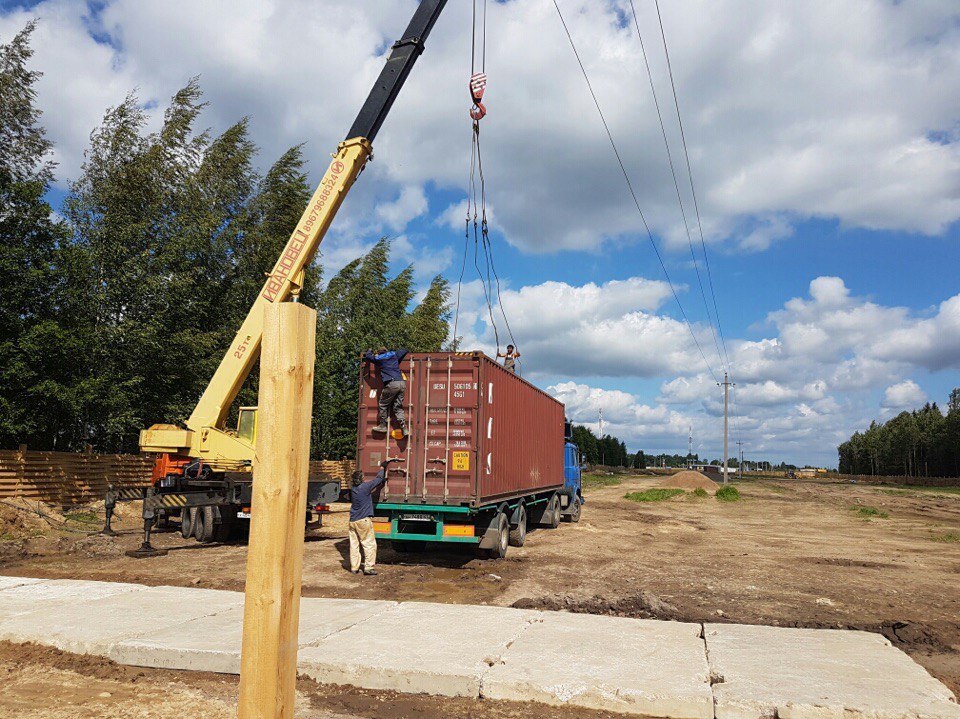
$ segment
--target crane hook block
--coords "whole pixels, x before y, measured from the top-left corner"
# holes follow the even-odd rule
[[[482,100],[486,86],[487,80],[486,74],[481,72],[471,76],[469,86],[471,97],[473,102],[473,106],[470,110],[470,117],[475,121],[483,118],[487,112]]]

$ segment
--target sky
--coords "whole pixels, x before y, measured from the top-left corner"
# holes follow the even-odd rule
[[[713,459],[722,455],[723,372],[731,377],[731,455],[741,440],[745,458],[836,467],[836,446],[856,430],[933,400],[942,405],[960,377],[960,7],[950,0],[671,0],[660,7],[696,198],[694,204],[654,0],[627,0],[558,0],[638,201],[635,205],[552,0],[489,0],[486,21],[487,116],[480,122],[490,240],[500,285],[490,320],[483,286],[463,234],[472,149],[467,85],[471,72],[472,1],[451,0],[376,141],[374,158],[350,194],[321,250],[326,277],[370,247],[381,236],[392,236],[395,270],[412,262],[421,289],[439,272],[461,290],[457,329],[465,347],[494,352],[515,337],[524,376],[564,401],[570,418],[595,428],[602,407],[605,431],[623,438],[632,451],[685,453],[690,432],[696,453]],[[170,96],[197,75],[209,103],[202,121],[216,133],[247,115],[264,169],[289,146],[304,142],[312,181],[318,181],[417,4],[412,0],[167,0],[159,4],[134,0],[0,2],[0,42],[8,41],[30,18],[38,18],[32,67],[45,73],[36,90],[58,167],[50,198],[56,204],[79,173],[88,139],[106,111],[134,90],[157,128]],[[663,133],[678,176],[674,184]]]

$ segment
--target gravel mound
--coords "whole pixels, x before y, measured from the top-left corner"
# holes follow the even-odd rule
[[[674,488],[689,491],[695,490],[701,488],[711,494],[715,494],[720,485],[701,473],[693,470],[685,470],[668,477],[662,482],[658,486],[662,488]]]

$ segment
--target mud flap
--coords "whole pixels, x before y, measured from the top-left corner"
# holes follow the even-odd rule
[[[482,536],[478,545],[479,549],[494,549],[497,545],[499,537],[499,533],[498,522],[499,512],[494,512],[492,517],[490,518],[489,523]]]

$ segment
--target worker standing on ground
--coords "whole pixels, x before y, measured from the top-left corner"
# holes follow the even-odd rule
[[[514,346],[511,344],[507,346],[505,353],[498,353],[497,356],[504,358],[503,367],[507,370],[516,374],[516,359],[521,356],[519,352],[515,350]]]
[[[379,433],[389,432],[390,418],[391,411],[396,418],[402,435],[407,435],[403,405],[406,387],[405,377],[400,369],[399,364],[409,352],[405,349],[389,350],[385,347],[381,347],[375,355],[370,349],[364,353],[363,359],[376,365],[383,385],[378,401],[379,413],[379,424],[373,431]]]
[[[378,573],[375,570],[377,546],[373,524],[374,508],[373,493],[384,484],[389,463],[394,460],[387,459],[381,463],[379,471],[373,479],[364,481],[362,471],[354,472],[352,480],[349,531],[350,570],[356,574],[361,571],[361,547],[363,575],[374,576]]]

